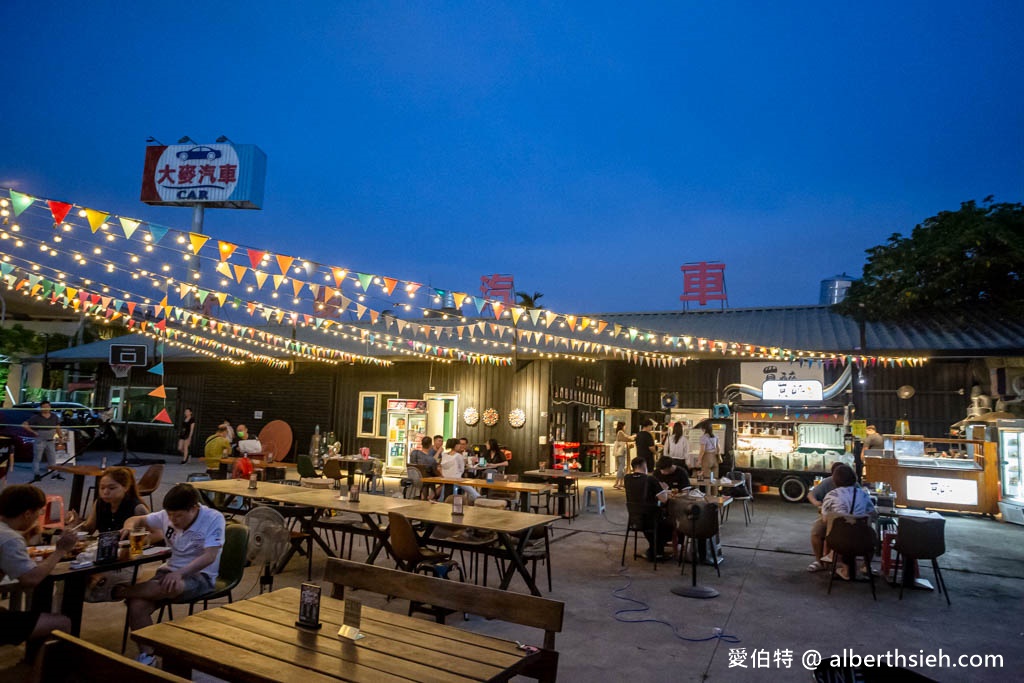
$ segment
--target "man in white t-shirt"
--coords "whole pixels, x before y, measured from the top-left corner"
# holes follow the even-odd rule
[[[159,568],[154,579],[128,587],[124,594],[127,599],[129,623],[133,631],[153,624],[151,614],[161,600],[174,599],[190,600],[212,591],[218,573],[220,558],[225,536],[225,521],[221,513],[201,505],[198,491],[190,484],[177,484],[164,496],[164,510],[146,515],[130,517],[124,524],[122,535],[126,537],[138,525],[148,528],[151,540],[164,540],[173,553],[167,563]],[[138,661],[151,665],[154,659],[151,648],[142,645]]]

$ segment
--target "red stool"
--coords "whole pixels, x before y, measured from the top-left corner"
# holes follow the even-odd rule
[[[47,495],[45,505],[39,519],[39,525],[41,529],[59,529],[63,530],[65,527],[65,511],[63,497],[58,495]]]

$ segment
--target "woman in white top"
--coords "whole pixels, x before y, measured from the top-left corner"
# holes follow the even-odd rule
[[[673,425],[671,433],[665,439],[662,456],[672,458],[677,466],[684,466],[689,467],[689,450],[688,439],[684,434],[684,430],[682,421],[678,421]]]
[[[616,468],[616,479],[613,488],[619,489],[623,489],[626,464],[628,454],[629,444],[635,441],[635,436],[625,433],[625,422],[620,421],[616,423],[616,434],[613,453],[615,458]]]
[[[718,437],[714,435],[712,424],[709,422],[704,425],[704,433],[701,437],[701,447],[699,461],[702,479],[709,479],[712,473],[716,471],[719,463],[720,446]]]

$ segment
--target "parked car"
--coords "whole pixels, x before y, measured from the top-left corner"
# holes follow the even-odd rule
[[[14,449],[14,457],[16,461],[26,461],[31,462],[33,456],[34,436],[21,425],[36,411],[29,409],[10,408],[8,409],[0,409],[0,437],[5,437],[9,439]]]

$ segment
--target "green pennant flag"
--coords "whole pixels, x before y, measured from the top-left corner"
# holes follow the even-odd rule
[[[10,190],[10,197],[12,204],[15,218],[17,217],[34,203],[35,200],[29,195]]]
[[[373,279],[373,275],[371,274],[356,273],[357,278],[360,284],[363,291],[368,291],[368,288]]]
[[[210,292],[205,290],[199,289],[196,294],[198,300],[199,300],[200,304],[204,304],[206,300],[210,293]]]

